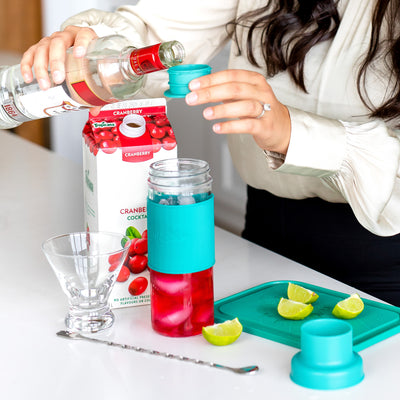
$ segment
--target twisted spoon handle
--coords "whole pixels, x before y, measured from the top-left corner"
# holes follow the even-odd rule
[[[236,373],[243,374],[252,374],[259,370],[259,367],[254,365],[252,366],[240,367],[236,368],[223,365],[212,362],[205,361],[198,359],[174,354],[166,352],[162,352],[155,350],[148,349],[137,346],[122,344],[110,341],[93,338],[82,335],[78,333],[66,331],[62,330],[62,331],[57,332],[57,336],[73,339],[78,339],[100,343],[125,349],[133,350],[138,352],[145,353],[152,355],[161,356],[166,358],[189,362],[194,363],[200,365],[204,365],[220,369],[228,370]]]

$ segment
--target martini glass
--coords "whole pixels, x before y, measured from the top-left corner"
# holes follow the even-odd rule
[[[108,301],[110,294],[128,252],[131,240],[122,234],[106,232],[76,232],[53,237],[45,241],[42,246],[43,252],[56,275],[63,290],[68,298],[69,310],[65,320],[66,327],[70,330],[85,333],[93,333],[110,327],[114,321],[114,316],[110,308]]]

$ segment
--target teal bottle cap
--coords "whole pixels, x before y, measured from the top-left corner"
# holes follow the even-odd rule
[[[188,85],[190,81],[198,77],[212,73],[211,72],[211,66],[204,64],[186,64],[174,66],[168,69],[169,79],[169,89],[163,93],[165,96],[173,98],[182,98],[190,92]]]
[[[353,335],[352,330],[352,326],[346,321],[330,318],[318,319],[304,323],[301,328],[301,350],[292,358],[290,378],[296,383],[302,386],[313,389],[330,390],[346,388],[360,383],[364,378],[362,358],[353,351],[352,339]]]

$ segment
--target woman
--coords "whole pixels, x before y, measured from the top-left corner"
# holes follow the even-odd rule
[[[135,6],[123,6],[113,14],[91,9],[67,20],[62,31],[40,41],[25,53],[21,66],[26,81],[32,80],[31,65],[43,89],[49,87],[48,66],[56,83],[64,81],[64,56],[66,48],[74,45],[74,55],[81,58],[89,41],[97,35],[120,33],[131,39],[137,46],[174,39],[181,41],[187,50],[186,63],[208,62],[231,38],[233,42],[228,69],[192,81],[186,100],[188,105],[208,104],[203,112],[204,119],[217,120],[213,127],[216,134],[226,134],[234,164],[248,187],[248,201],[244,237],[387,301],[400,306],[400,205],[399,168],[400,146],[398,138],[400,97],[399,21],[400,0],[274,0],[266,1],[228,0],[224,1],[146,0]],[[162,74],[152,74],[141,96],[161,96],[167,80]]]

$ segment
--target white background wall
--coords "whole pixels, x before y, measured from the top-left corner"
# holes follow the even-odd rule
[[[168,116],[174,129],[178,142],[179,156],[202,159],[209,162],[214,181],[213,190],[215,197],[215,218],[217,224],[239,235],[243,228],[245,203],[246,199],[245,186],[234,170],[224,136],[214,134],[211,129],[211,123],[203,119],[201,114],[204,107],[187,107],[183,99],[173,99],[168,102]],[[81,138],[81,130],[87,119],[87,111],[81,111],[51,118],[50,124],[52,149],[58,153],[78,163],[82,163]],[[135,4],[138,0],[71,0],[64,2],[52,0],[42,0],[44,31],[46,35],[58,30],[61,24],[66,18],[79,12],[91,8],[97,8],[105,10],[112,10],[122,4]],[[214,71],[226,68],[229,50],[227,48],[210,63]]]

